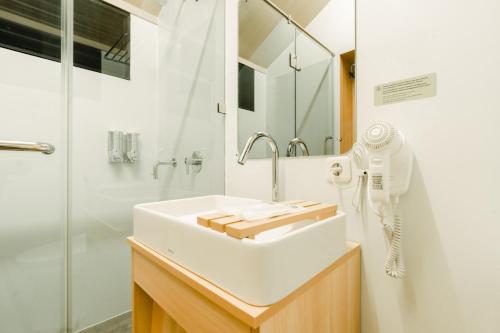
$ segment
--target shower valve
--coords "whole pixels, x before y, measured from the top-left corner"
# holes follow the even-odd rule
[[[194,173],[197,174],[201,171],[203,163],[203,156],[201,152],[199,151],[194,151],[192,154],[191,158],[186,157],[185,160],[186,170],[186,174],[189,175],[190,173],[190,167]]]

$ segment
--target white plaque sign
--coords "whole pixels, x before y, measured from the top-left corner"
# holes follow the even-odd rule
[[[374,102],[376,106],[401,102],[425,98],[434,97],[437,93],[437,75],[434,73],[407,79],[388,83],[376,86],[374,93]]]

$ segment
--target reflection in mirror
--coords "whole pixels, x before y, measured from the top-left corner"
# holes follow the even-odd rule
[[[266,0],[255,0],[251,1],[239,0],[239,22],[238,145],[240,153],[248,138],[254,133],[260,131],[269,133],[277,143],[281,156],[298,156],[333,155],[343,153],[349,150],[354,142],[354,62],[355,58],[354,23],[355,0],[316,0],[298,3],[287,0],[277,0],[272,4]],[[312,21],[316,31],[329,31],[329,44],[338,46],[333,52],[301,27],[308,26]],[[266,145],[255,147],[249,158],[261,158],[270,157],[271,153]],[[294,19],[288,21],[288,14]]]
[[[311,155],[335,154],[334,148],[335,138],[339,136],[335,128],[333,96],[333,58],[331,54],[304,33],[298,33],[296,41],[296,52],[300,57],[300,71],[296,71],[296,109],[295,113],[296,123],[296,136],[302,139],[308,146]],[[327,140],[327,138],[332,138],[332,140]]]
[[[267,132],[274,138],[281,153],[285,153],[289,140],[294,137],[295,125],[294,112],[295,104],[295,71],[290,65],[289,54],[294,50],[295,28],[288,20],[262,0],[252,1],[240,1],[239,19],[239,86],[238,127],[239,151],[241,152],[246,140],[254,133],[260,131]],[[271,157],[271,151],[264,145],[256,145],[249,158],[258,158]],[[252,100],[253,104],[247,101]]]

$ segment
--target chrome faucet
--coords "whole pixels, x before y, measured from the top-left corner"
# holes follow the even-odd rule
[[[303,156],[310,156],[309,151],[307,146],[305,142],[300,138],[293,138],[289,143],[287,149],[287,157],[296,156],[296,152],[294,152],[294,148],[298,145],[301,149]]]
[[[252,148],[254,143],[263,137],[269,145],[272,152],[272,201],[276,202],[279,201],[278,175],[278,165],[279,153],[278,148],[275,141],[269,134],[262,132],[256,132],[249,138],[238,160],[239,165],[244,165],[247,159],[248,155]]]
[[[160,165],[169,165],[175,167],[177,166],[177,160],[174,158],[173,158],[169,161],[160,161],[156,162],[153,166],[153,172],[152,174],[154,179],[157,180],[159,177],[158,173],[158,169]]]

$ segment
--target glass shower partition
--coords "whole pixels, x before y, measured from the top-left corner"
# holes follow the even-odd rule
[[[102,329],[111,319],[114,333],[130,332],[130,252],[125,239],[133,233],[133,205],[140,203],[202,195],[224,194],[224,114],[224,73],[224,0],[195,1],[171,0],[160,10],[157,19],[144,19],[101,0],[17,0],[0,2],[0,332],[19,333],[89,332],[87,328]],[[153,168],[160,162],[171,162],[173,158],[178,162],[158,166],[156,178]]]
[[[167,2],[160,13],[159,34],[159,102],[158,135],[159,149],[157,157],[162,162],[176,159],[178,163],[177,168],[167,167],[159,171],[159,195],[161,199],[172,199],[213,194],[223,194],[225,183],[224,161],[225,145],[224,107],[225,93],[224,79],[225,71],[225,4],[225,0],[191,1],[176,0]]]
[[[117,332],[128,327],[130,304],[130,256],[126,238],[132,234],[132,209],[135,204],[159,200],[157,185],[151,174],[157,150],[157,25],[102,1],[74,0],[74,66],[72,76],[73,95],[71,116],[70,167],[70,182],[69,203],[71,235],[71,272],[70,276],[71,316],[72,327],[75,332],[114,318]]]
[[[34,1],[0,1],[0,215],[0,332],[18,333],[35,332],[61,332],[65,326],[65,282],[67,253],[65,244],[67,189],[67,125],[65,77],[67,66],[63,41],[63,1],[45,1],[34,5]],[[55,151],[49,155],[48,144],[55,146]]]
[[[73,107],[71,129],[70,195],[72,264],[71,285],[72,325],[75,332],[112,319],[117,332],[126,331],[130,316],[130,251],[125,239],[133,233],[133,205],[140,203],[203,195],[224,193],[224,115],[217,111],[224,109],[224,0],[196,1],[172,0],[160,9],[157,22],[145,20],[101,1],[75,0],[74,22],[75,36],[75,66],[73,70]],[[101,17],[90,21],[88,17]]]

